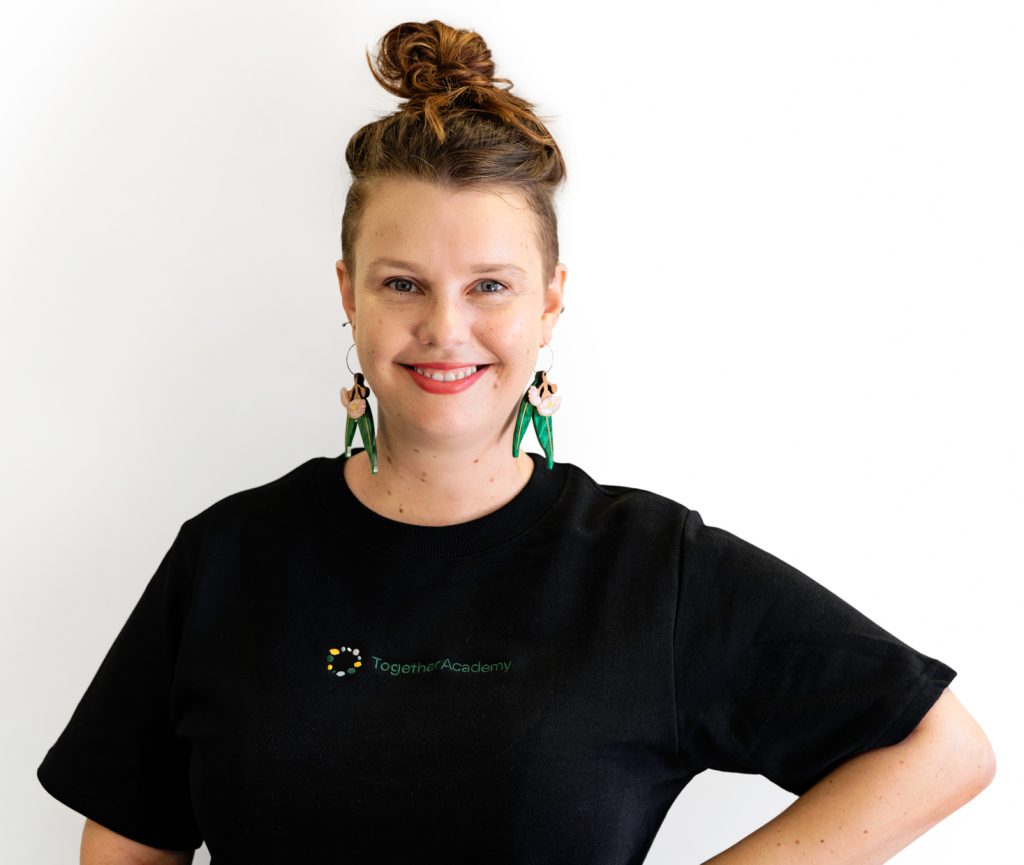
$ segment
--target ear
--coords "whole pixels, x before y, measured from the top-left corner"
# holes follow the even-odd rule
[[[343,306],[347,318],[351,323],[353,335],[355,331],[355,293],[354,286],[347,268],[343,260],[339,259],[336,263],[336,269]]]
[[[550,342],[554,327],[558,320],[563,306],[564,288],[567,275],[567,269],[565,263],[559,262],[556,266],[553,277],[545,289],[543,312],[541,319],[541,328],[545,343]]]

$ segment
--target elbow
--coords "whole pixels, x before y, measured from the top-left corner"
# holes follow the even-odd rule
[[[958,774],[961,780],[962,804],[972,799],[993,782],[996,771],[996,759],[993,747],[988,737],[980,725],[972,718],[968,717],[964,722],[956,726],[952,742],[961,754]]]
[[[978,726],[971,730],[964,730],[961,735],[954,740],[955,750],[948,752],[948,762],[955,767],[954,800],[952,804],[954,809],[961,807],[979,794],[993,782],[996,772],[996,759],[993,747],[987,736]]]
[[[980,732],[981,741],[978,747],[978,753],[975,761],[975,772],[974,781],[976,788],[975,795],[991,784],[995,777],[996,771],[996,759],[993,747],[984,732]]]
[[[919,749],[935,778],[945,778],[938,788],[943,816],[959,808],[974,798],[993,782],[996,772],[996,759],[993,747],[983,729],[948,688],[922,722],[908,737],[907,746]]]

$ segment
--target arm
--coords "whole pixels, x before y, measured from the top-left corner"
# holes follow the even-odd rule
[[[899,744],[869,751],[852,758],[825,777],[772,820],[704,864],[711,865],[780,865],[784,863],[844,865],[876,865],[887,861],[923,833],[976,796],[995,776],[995,757],[987,737],[948,687],[915,730]]]
[[[195,851],[172,851],[151,847],[131,840],[87,818],[81,841],[80,865],[191,865]]]

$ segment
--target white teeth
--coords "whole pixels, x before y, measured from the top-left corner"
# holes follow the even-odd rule
[[[414,365],[413,369],[420,374],[438,381],[453,381],[461,379],[476,372],[479,367],[473,366],[456,370],[450,370],[443,373],[439,371],[431,373]]]

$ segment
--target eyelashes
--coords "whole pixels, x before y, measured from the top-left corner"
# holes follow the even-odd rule
[[[500,290],[495,290],[477,292],[486,295],[503,295],[508,293],[512,290],[499,280],[486,278],[481,280],[477,283],[477,287],[486,284],[492,284],[500,286]],[[408,279],[404,278],[392,278],[384,282],[384,285],[390,287],[395,283],[405,283],[415,287],[415,283]],[[410,291],[395,290],[394,294],[409,295],[414,293]]]

